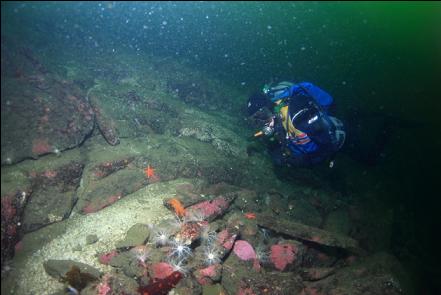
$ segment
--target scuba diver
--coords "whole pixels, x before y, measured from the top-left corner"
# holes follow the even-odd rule
[[[262,130],[256,133],[254,137],[265,136],[270,141],[270,153],[275,164],[281,166],[309,167],[330,159],[329,166],[333,166],[333,156],[343,146],[346,135],[342,122],[338,119],[329,115],[329,109],[333,102],[332,96],[313,84],[308,82],[295,83],[283,81],[275,85],[265,85],[263,92],[254,94],[249,98],[247,107],[248,113],[254,122],[263,126]]]

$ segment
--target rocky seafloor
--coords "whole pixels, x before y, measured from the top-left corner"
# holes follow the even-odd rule
[[[127,294],[400,294],[408,292],[406,274],[396,258],[378,246],[387,234],[377,229],[387,222],[387,216],[366,210],[362,201],[331,189],[327,182],[311,171],[303,169],[293,173],[290,181],[281,180],[265,153],[250,153],[247,149],[247,132],[241,110],[247,98],[244,94],[179,63],[152,57],[141,59],[123,55],[116,63],[96,59],[81,65],[73,61],[54,66],[31,49],[2,45],[1,154],[1,202],[2,294]]]

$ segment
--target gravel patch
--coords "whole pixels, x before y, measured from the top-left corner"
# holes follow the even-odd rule
[[[110,271],[111,267],[99,263],[97,254],[113,250],[116,242],[124,239],[126,233],[135,223],[156,224],[162,220],[172,217],[172,213],[163,206],[163,199],[173,197],[176,185],[182,184],[182,181],[176,180],[171,182],[152,184],[120,200],[112,205],[96,213],[85,215],[76,214],[64,221],[47,227],[35,232],[28,234],[23,243],[37,241],[45,235],[58,230],[62,232],[53,239],[46,242],[33,251],[29,251],[22,255],[17,255],[12,264],[12,273],[3,281],[2,294],[51,294],[61,289],[64,285],[45,273],[43,266],[43,262],[49,259],[69,259],[88,264],[104,272]],[[87,235],[97,235],[98,240],[95,244],[86,245],[86,239]],[[28,248],[33,246],[27,244]]]

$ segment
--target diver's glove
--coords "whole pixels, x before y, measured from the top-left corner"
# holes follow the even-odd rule
[[[270,137],[274,134],[275,130],[275,124],[274,117],[272,117],[269,122],[265,123],[264,127],[258,132],[254,134],[254,137],[256,137],[264,135],[268,137]]]
[[[272,117],[270,121],[264,125],[262,131],[265,136],[271,136],[273,135],[275,130],[274,128],[275,124],[274,117]]]
[[[270,126],[269,124],[265,124],[265,125],[262,130],[263,134],[266,136],[272,136],[274,133],[274,127]]]

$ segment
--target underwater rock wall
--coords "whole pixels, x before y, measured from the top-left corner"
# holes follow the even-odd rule
[[[104,59],[87,65],[79,63],[64,79],[47,69],[31,50],[15,51],[2,45],[2,124],[2,265],[9,276],[7,281],[20,295],[38,288],[37,284],[48,281],[52,292],[62,287],[58,279],[70,284],[69,277],[81,278],[78,286],[84,289],[84,294],[119,294],[123,285],[135,295],[139,290],[164,294],[175,287],[187,294],[200,294],[211,287],[228,294],[316,294],[320,291],[359,294],[358,288],[380,294],[385,290],[394,295],[401,288],[391,271],[375,272],[375,265],[354,270],[348,268],[364,254],[359,248],[357,237],[364,229],[356,231],[346,203],[337,201],[341,195],[329,191],[325,182],[316,177],[312,171],[298,170],[291,174],[292,181],[282,181],[276,176],[274,168],[265,154],[247,154],[247,132],[239,115],[241,97],[215,81],[205,80],[198,74],[189,74],[177,63],[163,67],[160,60],[150,61],[124,56],[113,64]],[[96,267],[107,274],[94,276],[93,281],[81,268],[71,265],[71,259]],[[51,281],[43,269],[43,263],[58,264],[58,260],[65,269]],[[138,231],[128,229],[138,223],[141,228],[153,231],[148,235],[136,236]],[[353,271],[360,280],[359,286],[346,285]],[[191,179],[193,183],[172,181],[181,177]],[[172,221],[162,222],[166,215],[176,217]],[[14,273],[23,281],[14,281]],[[100,70],[88,71],[87,66]],[[205,182],[199,188],[196,181]],[[235,104],[227,105],[236,98]]]
[[[94,126],[94,113],[85,96],[85,92],[73,83],[47,70],[43,63],[32,49],[24,47],[19,47],[4,42],[2,36],[1,91],[1,164],[13,164],[28,158],[37,158],[43,155],[52,153],[57,154],[67,149],[73,148],[81,144],[92,131]]]

